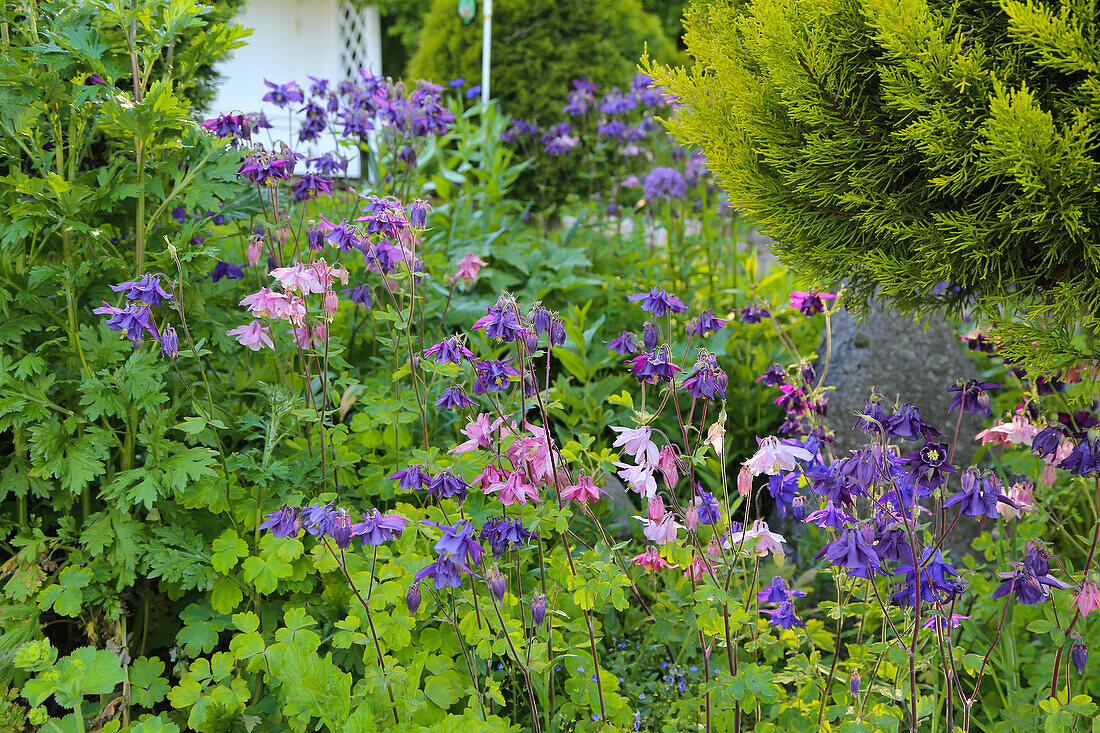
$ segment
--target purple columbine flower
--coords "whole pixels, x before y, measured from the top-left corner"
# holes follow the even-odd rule
[[[305,99],[294,81],[281,85],[276,84],[265,79],[264,82],[271,90],[262,99],[262,101],[269,102],[280,108],[285,108],[289,102],[301,102]]]
[[[161,352],[165,357],[174,358],[178,355],[178,335],[172,326],[166,326],[162,331],[160,335]]]
[[[864,433],[879,433],[886,428],[887,418],[883,404],[882,398],[876,394],[871,397],[865,404],[864,409],[852,429],[860,428]]]
[[[460,559],[456,560],[451,558],[439,557],[436,561],[421,569],[414,577],[414,583],[418,584],[422,580],[430,578],[433,582],[433,587],[438,590],[448,587],[459,588],[462,584],[462,573],[474,575],[473,571]]]
[[[222,261],[219,261],[210,273],[211,280],[216,283],[222,278],[233,280],[244,279],[243,269],[234,264]]]
[[[461,477],[455,476],[450,469],[446,469],[436,474],[432,479],[428,487],[429,493],[434,495],[441,499],[456,497],[460,501],[466,497],[469,486]]]
[[[177,206],[172,209],[171,215],[176,219],[179,224],[183,224],[185,221],[187,216],[185,208],[181,206]]]
[[[804,627],[805,623],[797,617],[794,610],[792,601],[786,600],[781,603],[776,609],[761,609],[761,612],[770,615],[769,623],[780,628],[789,629]]]
[[[905,576],[901,588],[890,597],[902,606],[915,606],[918,589],[921,600],[928,603],[947,603],[965,590],[963,583],[952,566],[944,562],[941,550],[925,547],[922,554],[919,570],[911,563],[904,564],[897,568],[896,574]],[[919,582],[917,578],[919,571]]]
[[[778,386],[786,383],[787,374],[785,369],[777,363],[773,363],[755,380],[765,386]]]
[[[663,345],[658,348],[641,354],[627,361],[639,382],[653,383],[659,381],[674,382],[676,372],[683,371],[672,362],[671,354],[667,345]]]
[[[701,359],[695,363],[695,373],[681,384],[681,389],[685,390],[695,399],[723,400],[728,382],[725,372],[718,367],[715,357],[701,349]]]
[[[504,595],[506,588],[506,581],[504,576],[494,564],[489,574],[489,587],[491,592],[498,602],[503,600]]]
[[[158,307],[165,301],[170,301],[173,296],[161,287],[161,275],[157,273],[145,273],[138,280],[121,283],[109,287],[115,292],[121,292],[126,291],[125,296],[130,300],[143,302],[152,307]]]
[[[495,305],[487,308],[488,313],[473,324],[471,330],[485,329],[487,337],[509,343],[521,338],[525,335],[526,329],[518,320],[514,306],[503,296]]]
[[[303,528],[312,536],[330,535],[336,524],[335,520],[340,514],[333,503],[325,504],[316,503],[302,508],[300,517]]]
[[[371,310],[372,306],[371,291],[370,287],[365,284],[358,284],[353,288],[345,289],[340,292],[350,294],[348,298],[350,302],[355,303],[361,306],[366,310]]]
[[[990,417],[992,413],[990,403],[990,397],[988,390],[1001,388],[1002,385],[990,382],[980,382],[974,379],[960,381],[955,385],[947,388],[947,391],[954,392],[949,411],[960,409],[965,412],[985,417]]]
[[[887,418],[885,424],[888,434],[894,437],[906,440],[929,440],[933,437],[943,435],[939,431],[926,424],[921,418],[918,408],[908,403],[903,403],[898,409],[895,414]]]
[[[1004,572],[998,572],[998,576],[1005,581],[993,592],[992,598],[996,599],[1013,592],[1016,601],[1025,605],[1036,605],[1043,602],[1051,596],[1047,588],[1066,589],[1070,587],[1047,574],[1037,575],[1026,563],[1010,562],[1015,570]]]
[[[1079,675],[1083,675],[1087,663],[1088,653],[1087,648],[1083,642],[1076,642],[1071,649],[1071,659]]]
[[[461,365],[464,359],[473,359],[474,355],[464,344],[461,336],[453,335],[430,347],[422,353],[425,358],[432,357],[435,363],[451,362],[456,365]]]
[[[761,323],[763,319],[770,318],[771,314],[768,310],[762,307],[758,307],[751,304],[740,310],[739,320],[744,323],[751,324],[757,324]]]
[[[387,480],[399,480],[399,488],[407,490],[427,489],[432,479],[425,469],[424,465],[420,464],[414,464],[403,470],[400,470],[387,477]]]
[[[634,340],[633,333],[622,331],[618,337],[610,341],[606,342],[607,350],[616,352],[621,355],[632,355],[638,353],[638,347]]]
[[[870,579],[873,572],[881,572],[881,565],[875,550],[864,535],[864,528],[845,529],[839,538],[825,545],[815,558],[819,559],[823,558],[831,564],[846,568],[851,576]]]
[[[717,525],[721,518],[720,508],[718,502],[713,493],[703,490],[697,487],[697,494],[699,501],[697,509],[699,525],[712,526]]]
[[[125,308],[112,307],[105,300],[102,306],[93,310],[94,314],[110,316],[106,324],[113,331],[124,331],[127,338],[132,341],[135,345],[143,340],[145,331],[149,332],[155,339],[160,337],[152,321],[151,312],[148,306],[139,302],[129,302]]]
[[[920,489],[923,495],[928,495],[946,480],[945,474],[957,471],[956,467],[948,463],[948,450],[946,445],[928,442],[918,451],[911,453],[900,462],[908,466],[907,477],[915,490]]]
[[[1031,448],[1032,453],[1042,458],[1045,458],[1056,454],[1062,439],[1062,430],[1056,425],[1052,424],[1036,432]]]
[[[419,583],[415,583],[409,587],[407,595],[407,608],[410,614],[415,614],[419,607],[422,599],[422,594],[420,588]]]
[[[523,528],[521,520],[517,518],[495,518],[487,520],[479,535],[481,540],[488,543],[495,559],[500,559],[507,550],[522,544],[527,540],[535,538],[536,534]]]
[[[434,549],[441,558],[464,560],[468,558],[474,566],[480,566],[483,552],[483,548],[474,535],[472,524],[469,520],[461,520],[453,525],[443,525],[430,520],[422,520],[421,524],[433,526],[443,531],[443,535],[437,542]]]
[[[474,395],[481,395],[487,392],[497,392],[505,390],[514,377],[519,378],[519,372],[507,363],[514,357],[503,361],[497,360],[488,360],[475,362],[476,376],[474,390]]]
[[[1094,471],[1100,471],[1100,440],[1090,437],[1086,437],[1077,444],[1069,455],[1059,463],[1058,467],[1076,475],[1086,475]]]
[[[790,589],[782,576],[775,576],[768,587],[762,590],[757,593],[758,601],[763,604],[779,605],[786,601],[790,601],[797,597],[803,597],[807,594],[802,591]]]
[[[532,616],[532,621],[536,627],[541,627],[546,615],[546,596],[542,594],[535,594],[531,601],[530,605]]]
[[[442,408],[451,410],[462,409],[475,405],[475,401],[467,395],[461,385],[451,385],[445,389],[443,393],[435,403],[435,405]]]
[[[273,536],[282,539],[298,536],[302,526],[298,506],[283,505],[279,510],[265,515],[265,521],[259,525],[258,530],[270,529]]]
[[[642,310],[653,314],[657,317],[662,317],[669,313],[681,313],[687,310],[687,306],[676,296],[659,287],[653,287],[650,292],[636,294],[628,296],[627,300],[631,302],[641,301]]]
[[[972,518],[988,517],[995,518],[999,517],[998,502],[1005,503],[1014,507],[1018,506],[1000,491],[1001,487],[1000,481],[993,476],[983,476],[977,469],[970,467],[962,475],[960,481],[961,487],[959,491],[951,495],[943,504],[944,508],[959,504],[961,513]]]
[[[838,505],[831,501],[827,501],[826,507],[815,511],[807,515],[804,520],[805,523],[815,524],[817,526],[823,528],[829,527],[835,529],[842,530],[846,529],[847,525],[856,521],[855,517],[843,511]]]
[[[874,547],[881,560],[912,564],[913,560],[913,552],[904,528],[895,523],[877,534],[876,541]]]
[[[715,317],[712,311],[708,309],[701,312],[698,318],[692,322],[689,332],[696,336],[703,337],[720,330],[726,325],[726,321]]]
[[[399,515],[391,514],[384,515],[374,508],[370,514],[363,513],[363,521],[351,526],[351,537],[361,537],[361,545],[379,545],[389,541],[399,539],[409,521]]]
[[[649,201],[682,199],[687,191],[687,181],[677,169],[668,167],[656,167],[647,174],[643,184],[644,197]]]
[[[302,202],[313,198],[320,195],[327,195],[331,192],[330,183],[327,179],[320,175],[312,173],[304,173],[296,182],[292,191],[292,197],[294,202]]]

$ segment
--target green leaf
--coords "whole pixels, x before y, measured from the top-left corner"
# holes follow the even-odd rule
[[[231,528],[227,528],[222,535],[215,539],[212,545],[211,561],[214,568],[219,573],[226,574],[237,564],[238,558],[248,556],[248,544],[238,536],[237,532]]]
[[[151,708],[166,697],[170,689],[169,683],[161,676],[166,668],[162,659],[141,657],[132,662],[129,669],[129,679],[133,702],[142,707]]]
[[[450,681],[450,680],[442,676],[434,676],[429,678],[424,686],[423,691],[424,695],[433,703],[445,711],[459,699],[459,695]]]

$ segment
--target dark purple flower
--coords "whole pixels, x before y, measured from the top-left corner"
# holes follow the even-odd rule
[[[1093,471],[1100,471],[1100,441],[1090,437],[1086,437],[1077,444],[1069,455],[1058,464],[1059,468],[1066,470],[1076,475],[1086,475]]]
[[[766,604],[779,605],[786,601],[790,601],[797,597],[803,597],[807,594],[802,591],[792,589],[788,587],[784,579],[780,576],[775,576],[768,587],[762,590],[757,593],[759,603]]]
[[[902,606],[914,606],[918,592],[922,601],[928,603],[945,603],[962,593],[965,588],[958,574],[952,566],[944,562],[941,550],[925,547],[918,570],[913,563],[905,563],[897,568],[896,573],[904,576],[900,589],[890,597]]]
[[[1062,439],[1062,430],[1057,426],[1052,424],[1045,427],[1036,433],[1031,447],[1032,453],[1042,458],[1045,458],[1056,454]]]
[[[460,559],[455,559],[441,556],[434,562],[419,571],[414,577],[414,584],[426,579],[432,579],[433,587],[438,590],[448,587],[459,588],[462,584],[462,573],[474,575],[473,571]]]
[[[912,564],[913,558],[912,546],[909,542],[905,529],[899,525],[894,524],[878,534],[874,547],[881,560]]]
[[[281,539],[293,537],[297,537],[301,529],[302,523],[298,515],[300,507],[283,505],[280,509],[265,516],[265,521],[259,525],[258,530],[270,529],[273,536]]]
[[[772,317],[770,313],[766,308],[754,306],[751,304],[740,310],[739,321],[750,324],[756,324],[761,323],[763,319]]]
[[[717,525],[721,518],[720,507],[713,493],[697,488],[698,504],[697,511],[698,521],[700,525],[711,526]]]
[[[805,623],[796,616],[793,608],[793,604],[789,599],[781,603],[776,609],[761,609],[762,612],[770,616],[769,623],[780,628],[788,629],[804,627]]]
[[[416,199],[408,207],[408,221],[411,226],[418,229],[422,229],[426,224],[427,213],[432,207],[424,200]]]
[[[785,383],[787,375],[786,370],[779,364],[773,363],[755,380],[766,386],[777,386]]]
[[[298,89],[296,83],[292,81],[282,85],[278,85],[265,79],[264,82],[271,90],[262,99],[262,101],[269,102],[280,108],[285,108],[289,102],[302,102],[304,98],[302,94]]]
[[[300,202],[308,200],[320,195],[326,195],[331,192],[330,185],[330,181],[320,175],[312,173],[305,173],[296,181],[293,187],[292,194],[293,201]]]
[[[311,165],[320,173],[328,175],[336,175],[346,170],[348,163],[346,158],[338,158],[331,152],[322,155],[318,157],[309,159],[308,162]]]
[[[162,288],[160,282],[162,275],[155,273],[146,273],[138,280],[121,283],[117,285],[110,286],[114,292],[121,292],[126,291],[125,296],[130,300],[143,302],[152,307],[159,307],[163,301],[170,301],[173,296]]]
[[[240,115],[223,115],[218,117],[205,120],[202,124],[202,127],[213,132],[216,137],[237,137],[243,133],[247,139],[247,130],[244,125],[244,118]]]
[[[399,539],[409,521],[397,515],[389,514],[383,515],[377,509],[373,509],[371,514],[363,514],[363,521],[352,526],[351,536],[356,537],[361,537],[361,544],[379,545],[385,542]]]
[[[714,316],[711,310],[703,310],[697,319],[693,320],[689,329],[689,332],[696,336],[704,337],[723,328],[726,324],[725,321]]]
[[[474,355],[465,345],[461,336],[453,335],[430,347],[423,352],[424,357],[433,357],[434,363],[450,362],[457,365],[461,365],[464,359],[473,359]]]
[[[504,595],[506,588],[506,581],[504,575],[494,566],[490,572],[488,577],[489,583],[489,587],[491,592],[498,602],[503,600]]]
[[[535,538],[536,534],[523,528],[521,520],[517,518],[495,518],[487,520],[480,533],[480,540],[488,543],[495,558],[499,559],[508,549],[523,544],[526,540]]]
[[[881,572],[880,561],[873,547],[865,536],[864,528],[845,529],[839,538],[825,545],[817,555],[817,559],[823,558],[831,564],[846,568],[851,576],[870,579],[873,572]]]
[[[246,157],[241,167],[238,171],[238,175],[254,183],[265,186],[273,186],[277,181],[287,179],[290,174],[288,160],[265,153],[258,153]]]
[[[450,469],[446,469],[436,474],[432,479],[428,487],[428,492],[434,495],[441,499],[456,497],[460,501],[466,497],[469,486],[461,477],[455,476]]]
[[[432,479],[425,469],[425,466],[421,464],[414,464],[403,470],[400,470],[387,477],[387,480],[399,480],[399,488],[407,490],[427,489]]]
[[[422,520],[421,524],[433,526],[443,531],[443,535],[435,544],[434,549],[441,558],[463,560],[468,558],[474,566],[480,566],[483,552],[483,548],[474,535],[473,528],[469,520],[461,520],[453,525],[444,525],[428,520]]]
[[[853,429],[858,428],[862,430],[866,433],[879,433],[886,428],[888,418],[886,416],[882,398],[875,393],[867,402]]]
[[[925,495],[929,494],[943,483],[946,478],[944,474],[957,471],[956,467],[948,463],[949,452],[946,445],[928,442],[918,451],[913,452],[900,462],[908,466],[907,477],[915,489],[922,489]]]
[[[414,583],[409,589],[407,596],[407,608],[410,614],[415,614],[421,604],[422,594],[420,588],[419,583]]]
[[[540,627],[545,619],[546,611],[546,596],[542,594],[535,594],[530,605],[532,616],[532,621],[536,627]]]
[[[137,302],[129,302],[125,308],[115,308],[104,301],[102,306],[93,310],[94,314],[111,316],[107,322],[108,327],[115,331],[124,331],[127,338],[136,344],[143,340],[145,331],[147,331],[155,338],[160,337],[152,321],[151,312],[147,305]]]
[[[329,535],[335,527],[337,517],[342,513],[336,509],[334,503],[324,504],[316,503],[301,508],[300,520],[303,528],[311,535],[316,536]]]
[[[803,315],[812,316],[822,313],[825,309],[824,300],[835,300],[836,296],[831,294],[812,291],[808,292],[804,291],[795,291],[790,294],[790,306],[800,311]]]
[[[177,206],[173,208],[171,213],[178,223],[183,224],[186,219],[186,210],[181,206]]]
[[[845,512],[836,504],[831,501],[827,501],[825,508],[816,510],[805,517],[804,521],[823,528],[828,527],[840,530],[846,529],[847,525],[856,521],[855,517]]]
[[[169,358],[175,358],[178,354],[178,335],[172,326],[166,326],[161,332],[160,337],[161,351],[163,355]]]
[[[645,352],[627,361],[639,382],[653,383],[659,381],[674,382],[676,372],[683,371],[672,362],[672,357],[667,345],[663,345],[652,351]]]
[[[1083,675],[1087,663],[1088,653],[1087,647],[1081,642],[1076,642],[1071,649],[1071,659],[1079,675]]]
[[[669,313],[683,313],[688,307],[676,296],[659,287],[653,287],[650,292],[636,294],[628,296],[628,301],[633,302],[641,301],[642,310],[653,314],[658,317],[662,317]]]
[[[996,573],[1005,581],[993,592],[992,598],[996,599],[1013,592],[1016,601],[1025,605],[1036,605],[1043,602],[1051,596],[1048,587],[1063,589],[1071,587],[1046,574],[1038,576],[1026,563],[1012,562],[1014,570]]]
[[[660,341],[660,333],[658,328],[651,320],[647,320],[643,326],[643,344],[645,349],[650,350],[656,348]]]
[[[513,379],[519,377],[519,372],[507,363],[514,357],[503,361],[497,360],[483,360],[475,363],[476,376],[474,388],[474,395],[481,395],[487,392],[497,392],[505,390]]]
[[[616,352],[621,355],[632,355],[638,352],[638,347],[634,341],[634,337],[631,332],[620,332],[619,337],[607,342],[607,350]]]
[[[990,382],[980,382],[974,379],[960,381],[955,385],[947,388],[947,391],[954,392],[949,411],[961,408],[965,412],[985,417],[991,417],[990,397],[987,390],[1001,388],[1001,385]]]
[[[211,280],[216,283],[223,278],[232,280],[243,279],[244,274],[242,269],[234,264],[222,261],[219,261],[210,273]]]
[[[976,469],[972,467],[964,471],[960,479],[961,489],[947,498],[943,505],[945,508],[959,504],[961,513],[972,518],[988,517],[995,518],[999,517],[998,502],[1006,503],[1014,507],[1018,506],[1000,491],[1001,483],[995,476],[989,475],[984,476]]]
[[[93,73],[86,77],[83,83],[84,86],[94,86],[98,85],[103,86],[107,86],[106,82],[105,82],[101,76],[96,73]]]
[[[647,174],[643,184],[644,197],[649,201],[682,199],[687,191],[687,182],[681,173],[674,168],[666,167],[656,167]]]
[[[849,690],[852,697],[856,697],[859,693],[861,684],[861,678],[858,671],[853,671],[851,674],[849,684]]]
[[[526,331],[523,325],[519,322],[513,305],[502,298],[496,305],[487,307],[487,315],[479,319],[472,325],[471,330],[477,330],[484,329],[487,337],[500,340],[506,343],[510,343],[522,338]]]
[[[368,311],[372,308],[371,289],[367,284],[358,284],[353,288],[341,290],[341,293],[350,293],[349,298],[350,302],[358,304]]]
[[[604,96],[600,103],[600,108],[603,113],[610,115],[619,115],[624,114],[635,109],[637,105],[637,99],[632,95],[625,94],[617,87],[614,88]]]
[[[696,362],[694,374],[682,383],[681,388],[688,392],[695,399],[723,400],[728,382],[725,372],[718,367],[715,358],[704,350],[700,350],[701,354],[700,360]]]
[[[473,85],[470,89],[466,91],[465,95],[466,99],[474,99],[480,96],[483,88],[479,85]]]
[[[461,385],[451,385],[445,389],[443,393],[435,403],[436,406],[449,410],[462,409],[475,405],[475,401],[467,395]]]
[[[552,321],[549,333],[549,342],[551,346],[560,346],[564,344],[566,340],[566,334],[564,322],[560,319],[555,317]]]
[[[901,404],[895,414],[886,418],[885,424],[888,434],[894,437],[906,440],[929,440],[933,437],[943,435],[941,433],[925,423],[921,418],[918,408],[908,403]]]

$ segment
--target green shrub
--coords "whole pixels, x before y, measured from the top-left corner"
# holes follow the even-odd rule
[[[713,171],[755,222],[776,240],[780,259],[818,279],[845,283],[855,302],[879,295],[914,311],[939,302],[958,307],[971,303],[999,326],[1006,356],[1044,369],[1096,355],[1086,336],[1100,327],[1100,251],[1096,247],[1098,169],[1091,120],[1100,114],[1095,13],[1075,3],[942,1],[938,0],[818,0],[796,3],[772,0],[696,0],[687,13],[686,43],[697,62],[692,69],[652,69],[659,82],[685,104],[671,127],[681,140],[704,147]]]
[[[651,56],[674,64],[679,56],[655,17],[643,11],[637,0],[536,0],[500,0],[494,4],[491,92],[508,115],[545,121],[558,111],[571,79],[586,76],[602,86],[621,85],[632,77],[637,61],[647,46]],[[482,24],[477,20],[465,25],[458,16],[456,0],[435,0],[425,22],[419,48],[409,67],[410,76],[428,78],[441,83],[460,76],[473,85],[480,81]]]

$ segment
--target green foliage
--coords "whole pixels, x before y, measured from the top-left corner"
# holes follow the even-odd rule
[[[879,296],[917,312],[931,305],[973,306],[996,325],[1005,356],[1047,370],[1094,356],[1094,335],[1100,326],[1095,143],[1091,121],[1100,111],[1094,8],[1090,4],[1039,2],[941,2],[937,0],[817,0],[793,4],[780,0],[696,0],[688,9],[686,40],[695,65],[685,70],[648,66],[660,83],[684,104],[669,125],[680,140],[704,147],[712,170],[755,223],[776,239],[781,260],[818,280],[843,284],[855,304]]]
[[[670,63],[677,62],[677,51],[653,16],[643,11],[637,0],[535,0],[498,0],[493,7],[492,93],[508,116],[546,121],[558,112],[558,101],[570,87],[571,79],[586,76],[600,85],[621,84],[632,77],[638,59],[647,48],[654,57]],[[457,0],[435,0],[425,20],[418,51],[410,63],[409,76],[443,83],[461,76],[470,84],[480,83],[482,25],[478,22],[463,24],[457,12]]]

